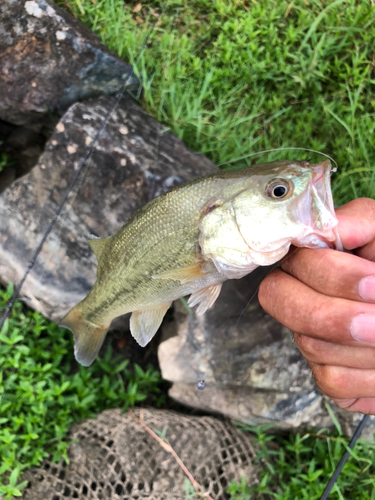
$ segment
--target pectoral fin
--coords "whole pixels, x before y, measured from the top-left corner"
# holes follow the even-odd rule
[[[190,282],[198,279],[203,277],[207,273],[203,270],[203,266],[202,262],[198,262],[198,263],[191,266],[169,270],[163,272],[159,274],[152,276],[153,279],[170,279],[180,281],[181,284]]]
[[[196,313],[198,316],[203,315],[206,311],[208,309],[212,306],[218,297],[221,291],[222,283],[218,283],[218,284],[206,287],[198,291],[193,293],[190,297],[188,301],[188,305],[192,307],[199,304],[198,309],[197,307]]]
[[[143,347],[147,345],[153,337],[159,328],[164,317],[171,304],[171,303],[161,305],[153,308],[150,308],[137,311],[133,311],[130,320],[130,329],[132,335],[139,345]]]

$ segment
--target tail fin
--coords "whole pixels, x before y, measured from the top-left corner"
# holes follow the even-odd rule
[[[110,324],[103,326],[99,326],[92,323],[83,318],[78,303],[63,319],[59,326],[67,328],[72,331],[75,343],[74,352],[77,361],[84,366],[90,366],[99,352],[104,340]]]

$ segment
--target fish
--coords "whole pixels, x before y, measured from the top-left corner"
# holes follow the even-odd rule
[[[77,361],[88,367],[98,354],[112,320],[131,311],[130,332],[141,346],[146,346],[157,332],[167,311],[174,300],[189,295],[188,306],[197,306],[196,314],[201,315],[215,303],[225,280],[238,279],[250,273],[259,266],[267,266],[276,263],[287,254],[291,245],[299,247],[343,249],[338,233],[330,182],[331,164],[328,159],[314,165],[304,161],[281,160],[235,170],[221,171],[192,180],[153,199],[133,214],[129,220],[112,236],[103,238],[87,237],[97,260],[97,280],[90,293],[64,317],[60,325],[72,331],[75,343],[74,351]]]

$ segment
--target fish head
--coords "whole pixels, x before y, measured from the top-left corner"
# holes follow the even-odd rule
[[[337,219],[335,215],[330,181],[331,171],[331,164],[329,160],[325,160],[317,164],[310,164],[306,162],[291,162],[276,164],[273,172],[265,172],[254,177],[254,186],[240,194],[233,200],[233,206],[236,213],[236,220],[240,231],[244,239],[251,249],[258,251],[268,252],[276,249],[287,242],[294,245],[312,248],[334,248],[341,249],[341,244],[337,231]]]
[[[337,231],[337,220],[335,215],[330,183],[331,167],[329,159],[316,164],[311,164],[307,162],[287,161],[269,163],[248,170],[248,178],[245,188],[214,213],[210,214],[201,225],[202,231],[200,241],[203,253],[211,258],[220,272],[224,272],[228,278],[241,277],[260,265],[271,265],[278,261],[288,252],[290,245],[312,248],[330,248],[343,249]],[[211,228],[216,224],[215,232]]]

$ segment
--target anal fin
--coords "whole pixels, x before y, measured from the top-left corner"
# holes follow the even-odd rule
[[[133,311],[130,320],[130,329],[132,335],[139,345],[143,347],[147,345],[156,333],[160,326],[165,315],[171,304],[171,302],[167,304],[161,304],[160,306],[156,306],[152,308],[143,309],[138,311]]]
[[[217,283],[219,284],[209,286],[201,289],[193,293],[188,300],[187,304],[192,307],[199,304],[198,309],[197,307],[196,313],[198,316],[203,315],[206,311],[208,309],[212,306],[218,297],[221,291],[222,283]]]
[[[181,284],[190,282],[201,278],[207,273],[203,269],[203,263],[201,262],[196,263],[196,264],[182,268],[178,268],[165,271],[156,275],[152,276],[153,279],[170,279],[180,281]]]

